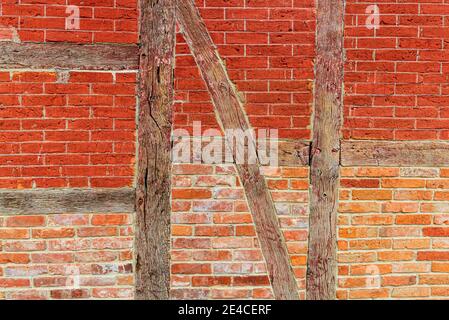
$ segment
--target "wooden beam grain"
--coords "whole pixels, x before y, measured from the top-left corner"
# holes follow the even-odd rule
[[[342,141],[342,146],[341,165],[346,167],[351,166],[387,166],[400,167],[407,166],[434,167],[449,166],[449,143],[436,141]]]
[[[310,142],[296,141],[287,140],[285,141],[280,140],[278,144],[278,150],[279,166],[288,166],[292,167],[303,166],[309,166],[310,162]]]
[[[218,145],[221,151],[221,163],[226,162],[226,159],[232,158],[232,154],[229,150],[225,148],[225,142],[223,137],[213,137],[213,139],[204,141],[205,140],[200,141],[196,138],[189,138],[189,142],[184,137],[184,140],[178,139],[173,140],[174,147],[173,162],[176,163],[192,163],[196,161],[199,163],[208,164],[208,162],[203,159],[202,154],[203,148],[204,148],[213,143]],[[310,142],[306,141],[284,140],[274,140],[266,142],[268,147],[272,143],[277,143],[277,166],[294,167],[309,166]],[[180,154],[175,154],[177,149],[176,144],[189,143],[190,152],[190,157],[187,159],[182,159]],[[202,147],[200,150],[194,150],[194,143],[200,143]],[[266,162],[261,165],[268,165]]]
[[[51,189],[0,191],[0,215],[50,214],[73,213],[130,213],[135,211],[134,204],[135,191],[129,187],[124,189]]]
[[[25,43],[3,42],[0,46],[0,68],[5,69],[16,69],[20,68],[31,69],[65,69],[88,70],[136,70],[138,67],[138,47],[135,45],[126,45],[98,44],[92,45],[64,43]]]
[[[174,85],[175,12],[175,0],[142,0],[140,4],[141,12],[140,32],[141,46],[140,51],[139,88],[138,151],[137,184],[136,189],[136,299],[168,299],[170,287],[170,258],[171,170],[171,146],[172,112]]]
[[[306,293],[307,299],[314,300],[336,299],[336,254],[337,248],[336,225],[339,179],[340,135],[342,104],[343,70],[343,11],[344,5],[342,0],[323,0],[317,2],[316,50],[315,93],[315,107],[311,156],[311,171],[310,181],[311,185],[310,200],[309,243],[307,266]]]
[[[219,122],[224,130],[230,129],[245,130],[249,129],[249,123],[244,112],[242,103],[239,99],[237,91],[229,78],[223,63],[200,15],[192,0],[177,1],[177,16],[179,24],[202,75],[212,99]],[[260,172],[259,164],[243,164],[237,163],[236,167],[242,182],[253,217],[262,251],[264,255],[275,298],[280,299],[298,299],[298,289],[296,281],[291,265],[286,246],[277,220],[276,211],[264,178]],[[252,141],[248,143],[256,143]]]

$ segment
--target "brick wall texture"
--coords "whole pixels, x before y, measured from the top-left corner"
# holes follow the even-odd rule
[[[2,250],[0,252],[0,299],[77,299],[98,298],[102,299],[119,298],[133,298],[133,214],[56,214],[50,215],[16,216],[0,217],[0,234]]]
[[[134,186],[136,155],[136,71],[8,70],[0,67],[0,190],[68,188],[118,188]],[[449,299],[449,168],[393,167],[341,167],[338,222],[338,262],[337,293],[338,299]],[[345,0],[345,86],[342,138],[352,140],[449,140],[448,41],[449,5],[442,0],[364,1]],[[312,129],[316,19],[315,0],[196,0],[197,5],[225,63],[229,75],[244,99],[246,113],[253,128],[278,129],[280,138],[310,141]],[[134,295],[134,213],[106,214],[39,214],[23,216],[0,212],[0,299],[132,299]],[[273,298],[266,265],[240,180],[232,164],[174,164],[172,179],[171,296],[176,299],[250,299]],[[137,0],[1,0],[0,40],[22,42],[138,43],[138,10]],[[305,299],[309,208],[309,167],[264,167],[263,172],[272,196],[298,284],[300,298]],[[178,32],[176,47],[174,127],[191,130],[194,122],[200,121],[203,129],[218,128],[210,96],[182,35]],[[80,7],[80,30],[65,30],[66,9],[70,4]],[[366,7],[377,4],[380,12],[380,27],[375,29],[366,28]]]
[[[135,149],[135,112],[136,104],[135,89],[136,73],[108,72],[82,72],[72,71],[65,73],[50,71],[0,71],[0,139],[0,188],[22,189],[26,188],[77,187],[121,187],[133,185]]]

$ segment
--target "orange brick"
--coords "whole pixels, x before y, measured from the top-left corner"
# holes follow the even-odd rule
[[[75,234],[75,230],[72,228],[58,228],[56,229],[51,228],[47,229],[33,229],[32,232],[32,237],[35,238],[66,238],[73,237]]]
[[[350,227],[352,228],[340,228],[339,231],[339,237],[344,238],[359,238],[376,237],[378,233],[376,228]]]
[[[393,216],[384,214],[377,214],[373,215],[353,216],[351,220],[353,225],[386,225],[393,224]]]
[[[416,276],[384,276],[381,281],[381,285],[384,286],[407,286],[416,284]]]
[[[195,229],[195,236],[210,236],[219,237],[230,236],[234,234],[233,228],[229,226],[196,226]]]
[[[425,187],[425,180],[419,179],[388,179],[384,178],[386,179],[382,179],[382,187],[385,188],[421,188]]]
[[[351,250],[367,250],[382,249],[386,249],[391,248],[391,240],[375,239],[373,240],[352,240],[349,242],[349,246]]]
[[[309,174],[309,170],[306,168],[287,168],[283,167],[281,172],[282,176],[286,178],[307,178]]]
[[[392,177],[399,176],[399,169],[395,168],[376,168],[373,167],[369,168],[358,168],[356,171],[356,176],[367,177]]]
[[[351,290],[349,294],[349,298],[352,299],[360,299],[387,298],[389,295],[389,290],[386,288],[381,288],[379,289],[365,289]]]
[[[392,198],[392,191],[386,190],[354,190],[353,189],[352,194],[353,199],[358,200],[391,200]]]
[[[393,242],[393,248],[396,249],[423,249],[430,248],[431,243],[430,239],[421,239],[418,238],[414,239],[394,239]]]
[[[172,227],[172,235],[175,236],[187,236],[192,235],[193,231],[191,226],[185,226],[175,225],[173,226]]]
[[[432,263],[432,267],[431,271],[433,272],[436,272],[449,273],[449,263],[435,262]]]
[[[440,252],[442,251],[422,251],[417,253],[417,260],[421,261],[425,260],[424,261],[428,260],[431,261],[449,261],[449,252],[444,252],[446,251]]]
[[[92,225],[106,226],[111,225],[123,225],[131,223],[129,215],[123,214],[108,214],[102,215],[98,214],[93,216],[91,221]]]
[[[429,275],[419,275],[419,284],[436,285],[449,285],[449,275],[435,274],[431,274]]]
[[[428,228],[423,228],[423,234],[424,236],[439,237],[445,237],[449,236],[449,227],[445,228],[446,227],[426,227]]]
[[[29,231],[26,229],[17,229],[10,228],[6,229],[0,229],[0,239],[25,239],[29,237]]]
[[[187,263],[179,264],[181,263],[174,263],[176,264],[172,264],[172,273],[177,274],[206,274],[211,273],[211,268],[210,264]]]
[[[394,199],[397,200],[431,200],[432,198],[432,192],[430,191],[416,190],[396,190],[398,191],[394,191]]]
[[[411,260],[415,257],[415,253],[410,251],[403,251],[395,250],[393,251],[388,251],[378,252],[378,259],[381,261],[406,261]]]
[[[384,212],[405,213],[410,213],[417,212],[419,209],[419,205],[418,203],[408,202],[388,202],[382,204],[382,211]]]
[[[392,291],[391,296],[394,298],[411,298],[428,297],[430,294],[430,288],[414,287],[409,287],[405,288],[394,288]]]
[[[423,225],[430,224],[432,220],[432,216],[430,215],[414,214],[416,215],[397,215],[395,220],[396,224],[400,224],[419,225]]]
[[[206,199],[211,198],[212,194],[210,190],[202,189],[174,189],[172,192],[173,199]]]
[[[345,213],[362,213],[375,212],[379,212],[379,204],[375,202],[340,202],[339,205],[339,211]]]
[[[6,226],[9,227],[28,227],[43,226],[45,223],[45,217],[43,216],[18,216],[14,217],[8,217],[6,220]]]

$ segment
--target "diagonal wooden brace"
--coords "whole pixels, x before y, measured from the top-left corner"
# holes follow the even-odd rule
[[[189,0],[177,1],[177,19],[179,24],[210,93],[220,125],[224,130],[235,129],[245,131],[250,127],[236,89],[230,80],[224,65],[200,15],[193,1]],[[249,206],[253,216],[261,248],[266,261],[269,275],[274,293],[276,299],[291,300],[298,299],[298,289],[295,277],[291,265],[286,245],[283,238],[276,215],[276,210],[264,178],[261,173],[259,164],[242,164],[236,163],[236,167],[244,187]]]

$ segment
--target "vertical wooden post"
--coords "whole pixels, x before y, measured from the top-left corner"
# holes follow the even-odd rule
[[[174,83],[175,11],[174,0],[141,0],[140,45],[139,107],[138,134],[138,161],[136,195],[136,299],[168,299],[170,283],[170,211],[171,150],[172,111]]]
[[[342,106],[343,68],[343,24],[344,6],[342,0],[319,0],[317,4],[317,22],[315,92],[315,106],[313,136],[311,155],[311,190],[308,263],[307,274],[307,298],[312,300],[325,299],[336,299],[336,223],[339,183],[340,137]]]
[[[177,5],[177,19],[191,51],[205,81],[215,107],[217,118],[223,129],[235,129],[245,132],[250,126],[235,88],[229,78],[223,63],[193,0],[178,0]],[[298,288],[286,247],[278,222],[274,205],[264,178],[260,171],[259,164],[244,164],[236,163],[236,167],[242,182],[253,217],[262,251],[264,255],[274,294],[276,299],[285,300],[291,300],[298,299]],[[247,143],[255,143],[254,140]]]

